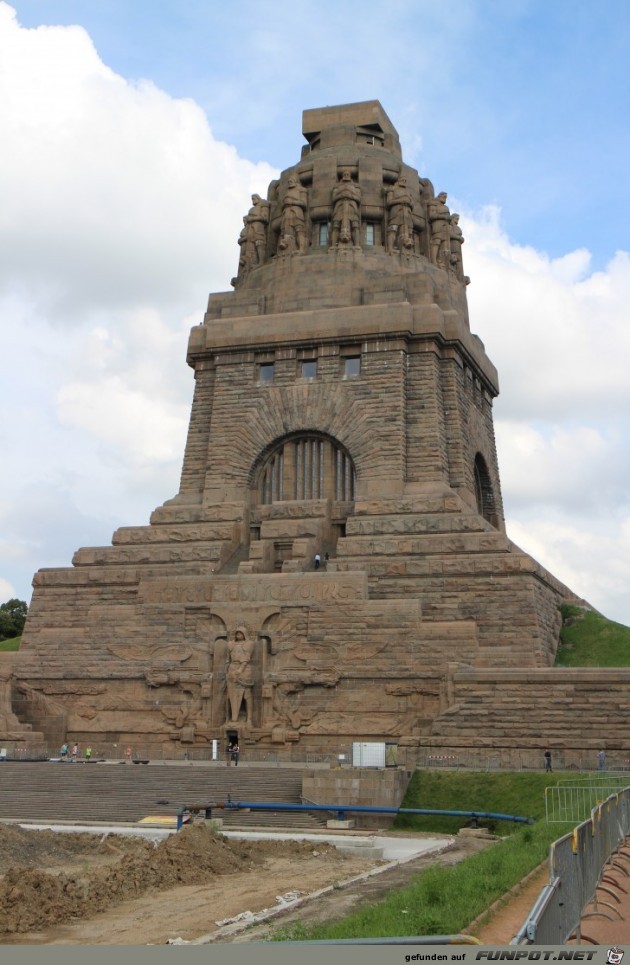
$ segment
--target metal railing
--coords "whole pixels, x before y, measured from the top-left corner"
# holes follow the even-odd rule
[[[562,779],[555,785],[545,788],[545,810],[547,823],[570,823],[577,824],[587,819],[594,808],[609,797],[628,786],[628,775],[605,772],[587,775],[583,777]]]
[[[621,848],[630,832],[630,786],[612,795],[591,810],[590,817],[551,845],[549,861],[549,883],[543,887],[529,914],[511,944],[563,945],[574,936],[579,942],[581,935],[581,919],[587,907],[594,899],[606,868]]]

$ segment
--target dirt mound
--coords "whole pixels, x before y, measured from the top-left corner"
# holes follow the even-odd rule
[[[89,834],[62,834],[0,826],[0,859],[5,865],[9,855],[11,864],[0,883],[0,933],[7,934],[24,932],[97,914],[116,904],[138,897],[150,890],[162,890],[178,886],[205,884],[215,876],[234,874],[263,866],[268,857],[280,853],[297,855],[314,853],[313,843],[305,841],[254,841],[230,839],[210,831],[202,824],[193,824],[155,845],[142,838],[111,835],[100,837]],[[101,866],[80,867],[82,856],[101,856]],[[69,862],[80,865],[78,870],[42,870],[42,863],[51,868]],[[316,848],[319,853],[337,851],[333,846],[323,843]]]

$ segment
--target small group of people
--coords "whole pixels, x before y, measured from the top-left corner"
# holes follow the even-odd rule
[[[601,772],[606,769],[606,751],[602,748],[598,753],[597,757],[598,761],[598,768]],[[545,767],[545,771],[551,772],[553,770],[552,765],[552,756],[550,750],[546,749],[544,753]]]
[[[75,742],[72,747],[71,752],[67,742],[64,742],[60,749],[60,757],[62,761],[69,759],[74,763],[78,759],[79,749],[79,744]],[[85,759],[88,763],[92,757],[92,748],[88,745],[85,749]]]

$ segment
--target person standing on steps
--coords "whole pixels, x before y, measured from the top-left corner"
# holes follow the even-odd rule
[[[314,567],[316,570],[320,568],[321,558],[319,553],[316,553],[314,559]]]
[[[544,751],[545,765],[545,771],[551,772],[552,768],[551,753],[549,749]]]
[[[240,748],[238,743],[231,744],[231,750],[230,754],[231,760],[236,767],[238,764],[240,753]]]

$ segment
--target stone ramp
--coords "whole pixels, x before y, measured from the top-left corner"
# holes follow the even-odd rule
[[[230,795],[232,801],[295,804],[302,803],[302,771],[298,768],[227,767],[223,765],[150,765],[119,763],[8,762],[0,763],[0,820],[134,823],[150,815],[176,815],[181,806],[209,803],[224,804]],[[217,809],[212,816],[223,818],[226,827],[251,827],[255,826],[321,828],[329,815],[323,812],[321,818],[310,812],[272,811],[230,811]]]

